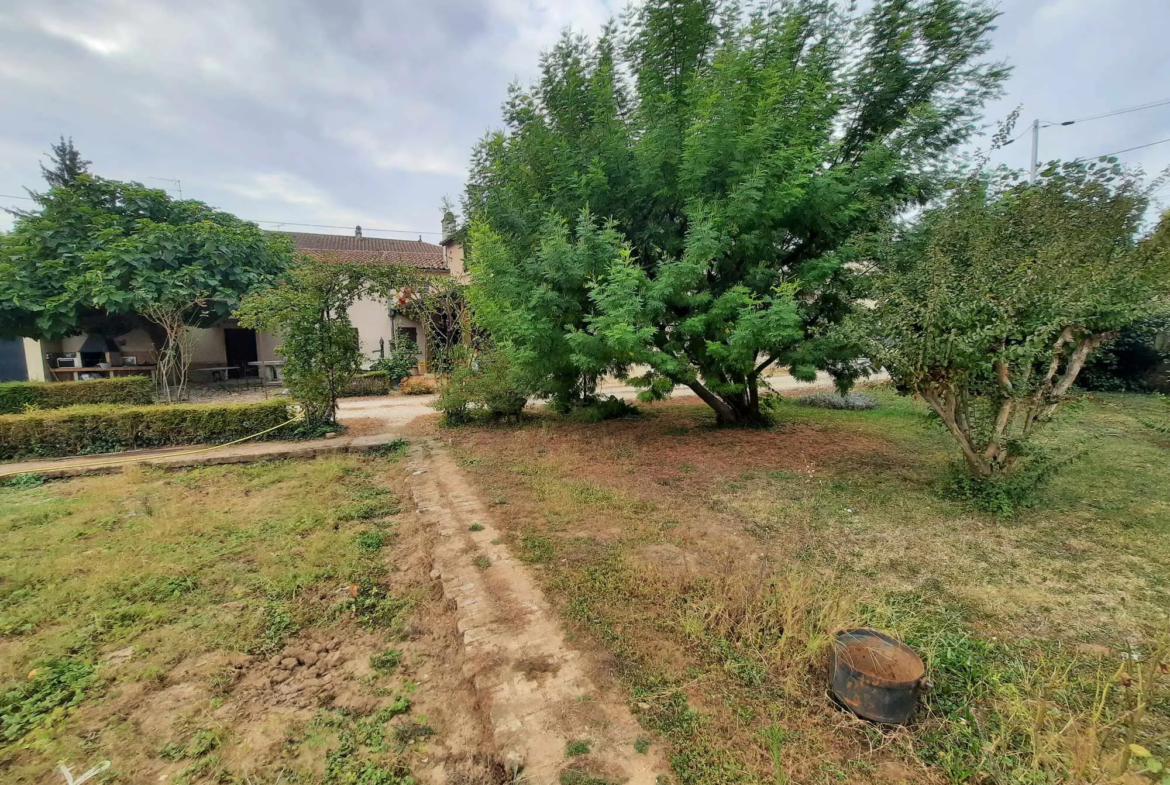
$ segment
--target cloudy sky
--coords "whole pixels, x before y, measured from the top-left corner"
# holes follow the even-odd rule
[[[511,79],[532,80],[540,54],[566,25],[592,34],[625,0],[203,0],[193,3],[162,0],[4,0],[0,5],[0,195],[0,205],[29,206],[11,197],[39,184],[38,158],[59,135],[70,136],[98,174],[173,189],[179,179],[183,194],[257,221],[332,225],[403,231],[399,237],[438,231],[440,199],[460,195],[470,149],[483,132],[499,125],[499,107]],[[1170,98],[1170,59],[1164,37],[1170,26],[1170,3],[1160,0],[1003,0],[994,54],[1016,66],[1006,97],[987,111],[994,118],[1022,103],[1022,120],[1066,121]],[[1107,153],[1170,138],[1170,105],[1042,131],[1041,159]],[[1122,158],[1155,173],[1170,163],[1170,142],[1122,154]],[[1015,166],[1028,164],[1027,136],[999,156]],[[0,212],[0,230],[11,227],[9,216]]]

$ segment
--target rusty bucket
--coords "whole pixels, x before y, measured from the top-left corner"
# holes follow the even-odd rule
[[[843,704],[860,717],[884,724],[906,724],[915,710],[919,696],[931,690],[931,683],[926,680],[924,664],[918,654],[908,646],[880,631],[866,628],[854,628],[841,631],[835,636],[830,663],[830,682],[833,695]]]

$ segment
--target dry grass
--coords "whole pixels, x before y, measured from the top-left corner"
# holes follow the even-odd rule
[[[56,761],[66,760],[76,775],[103,759],[113,764],[101,782],[347,783],[367,768],[379,783],[404,783],[407,769],[426,772],[446,755],[473,755],[485,741],[473,700],[459,676],[457,632],[429,577],[428,533],[414,516],[399,509],[406,477],[395,459],[346,456],[303,462],[276,462],[170,472],[132,468],[121,476],[80,478],[28,488],[0,488],[0,681],[4,694],[4,738],[0,736],[0,781],[60,782]],[[443,757],[395,741],[395,727],[421,717],[439,734]],[[305,664],[279,683],[270,679],[281,659],[316,650],[339,653],[329,666]],[[392,644],[403,652],[400,667],[380,673],[369,662]],[[76,693],[77,701],[58,700],[53,684]]]
[[[893,767],[911,779],[1006,782],[1095,781],[1114,774],[1104,761],[1122,747],[1119,728],[1133,715],[1115,682],[1100,707],[1094,702],[1132,645],[1146,656],[1170,606],[1170,465],[1166,435],[1142,425],[1159,403],[1145,397],[1099,397],[1050,432],[1053,443],[1091,441],[1091,452],[1060,474],[1039,507],[1003,522],[941,498],[935,490],[952,456],[951,446],[913,403],[879,390],[881,408],[868,412],[824,411],[782,402],[780,427],[766,431],[716,430],[706,408],[689,402],[649,407],[641,420],[579,425],[541,414],[517,428],[432,429],[457,450],[517,552],[534,564],[583,644],[607,652],[648,727],[671,745],[676,776],[683,782],[790,782],[883,781]],[[880,624],[903,636],[923,653],[939,687],[924,718],[909,731],[880,731],[839,713],[826,698],[823,678],[829,632],[854,621]],[[1149,741],[1170,730],[1170,704],[1161,696],[1146,711],[1137,735]]]

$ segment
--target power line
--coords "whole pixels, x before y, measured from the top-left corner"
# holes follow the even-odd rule
[[[1165,143],[1170,142],[1170,138],[1161,140],[1125,149],[1103,154],[1091,156],[1083,156],[1076,160],[1085,160],[1089,158],[1102,158],[1146,148]]]
[[[7,198],[24,200],[31,201],[36,201],[31,198],[32,197],[0,194],[0,198]]]
[[[1164,99],[1141,105],[1111,111],[1089,116],[1061,122],[1058,124],[1065,126],[1080,122],[1084,122],[1129,113],[1163,106],[1170,105],[1170,99]]]

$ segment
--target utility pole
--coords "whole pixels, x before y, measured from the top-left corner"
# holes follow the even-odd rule
[[[1030,184],[1036,183],[1038,163],[1038,150],[1040,123],[1039,119],[1034,119],[1032,127],[1032,141],[1030,171]]]

